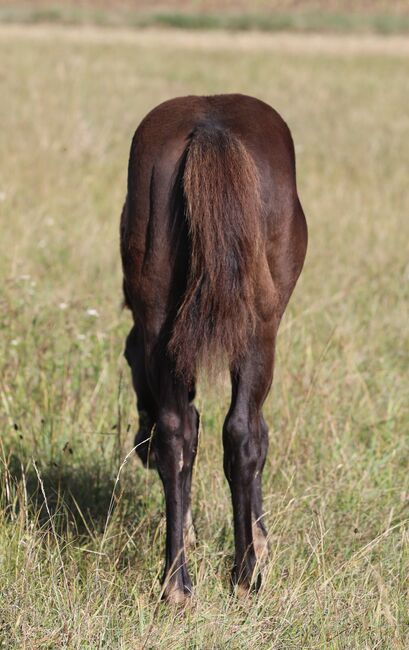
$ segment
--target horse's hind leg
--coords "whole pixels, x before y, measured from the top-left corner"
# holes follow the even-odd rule
[[[176,378],[167,356],[161,345],[153,344],[151,351],[147,356],[147,372],[157,406],[157,413],[154,451],[157,467],[164,489],[166,508],[166,558],[163,578],[164,590],[164,598],[173,603],[183,603],[192,592],[192,585],[187,570],[185,555],[184,529],[191,524],[190,503],[191,475],[196,452],[198,432],[198,414],[191,402],[187,386]]]
[[[223,428],[224,458],[224,469],[231,491],[233,508],[235,543],[235,560],[232,575],[233,583],[237,583],[241,592],[247,592],[252,583],[257,587],[260,581],[259,576],[255,576],[256,561],[266,552],[266,532],[262,521],[261,476],[267,451],[267,429],[261,411],[262,406],[271,385],[274,364],[275,326],[270,323],[259,327],[246,355],[232,375],[232,402]]]
[[[145,366],[145,354],[142,330],[136,326],[133,326],[126,340],[125,355],[132,372],[133,385],[137,396],[137,407],[139,418],[139,425],[138,430],[135,436],[134,445],[136,448],[136,452],[143,463],[145,467],[155,467],[154,452],[154,427],[156,419],[156,408],[154,399],[148,384]]]

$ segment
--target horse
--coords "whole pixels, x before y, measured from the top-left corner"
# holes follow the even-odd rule
[[[156,467],[163,485],[166,508],[166,547],[162,594],[169,603],[184,604],[193,592],[186,562],[186,548],[194,542],[191,502],[192,473],[198,445],[199,415],[194,402],[198,369],[226,364],[231,376],[231,403],[223,425],[224,472],[231,491],[234,527],[235,553],[231,578],[234,591],[241,597],[260,587],[260,567],[268,551],[267,536],[262,507],[262,475],[268,447],[268,429],[261,410],[272,383],[277,328],[302,269],[307,247],[307,225],[297,192],[294,145],[289,128],[277,112],[264,101],[237,93],[211,96],[186,96],[165,101],[148,113],[135,132],[130,149],[126,198],[120,222],[120,245],[122,262],[124,305],[131,310],[134,324],[127,338],[124,355],[130,367],[139,416],[139,427],[135,440],[136,451],[145,466]]]

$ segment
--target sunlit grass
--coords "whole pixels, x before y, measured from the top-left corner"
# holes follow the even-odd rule
[[[28,35],[1,43],[0,160],[1,380],[0,638],[6,648],[407,648],[408,638],[408,518],[409,514],[408,431],[408,211],[409,127],[407,57],[302,52],[207,50],[151,43],[69,41],[51,32],[48,38],[33,39]],[[284,320],[279,338],[275,384],[264,411],[271,430],[264,486],[271,555],[261,595],[242,606],[231,598],[228,581],[233,548],[230,500],[222,469],[221,430],[229,399],[228,381],[222,379],[217,389],[203,383],[197,400],[202,414],[202,432],[194,483],[194,514],[199,542],[188,558],[197,595],[191,608],[176,614],[159,603],[164,541],[163,499],[159,480],[130,457],[115,483],[121,463],[132,446],[136,416],[129,374],[121,353],[131,318],[121,310],[118,222],[125,189],[128,150],[133,131],[145,112],[161,101],[176,94],[244,91],[274,104],[291,126],[297,150],[299,187],[311,234],[306,266]]]
[[[409,33],[409,13],[403,2],[390,4],[372,1],[370,6],[364,1],[352,3],[341,2],[332,6],[322,0],[318,2],[288,3],[267,1],[247,4],[243,2],[207,3],[173,1],[155,5],[142,1],[117,3],[112,0],[104,2],[53,2],[39,2],[32,4],[18,0],[12,2],[0,0],[0,22],[7,23],[84,25],[91,24],[102,26],[123,26],[141,28],[156,26],[195,30],[200,29],[217,30],[279,32],[283,31],[300,32],[404,34]]]

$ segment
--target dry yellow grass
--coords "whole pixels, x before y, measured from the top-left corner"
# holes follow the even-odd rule
[[[337,55],[343,57],[354,55],[379,55],[397,57],[409,55],[409,39],[404,36],[396,36],[389,38],[374,34],[354,35],[297,34],[289,32],[272,34],[260,33],[234,33],[224,30],[213,32],[203,30],[148,28],[137,30],[120,27],[115,29],[102,29],[98,26],[88,25],[79,27],[40,25],[35,27],[21,24],[0,25],[0,36],[5,41],[16,41],[28,39],[32,41],[50,41],[61,40],[72,44],[133,45],[143,48],[169,48],[216,52],[226,50],[234,53],[270,51],[278,53]]]
[[[164,10],[170,11],[185,10],[200,12],[250,11],[285,12],[316,11],[384,13],[408,14],[409,10],[406,0],[344,0],[294,0],[255,0],[251,3],[247,0],[110,0],[54,0],[50,3],[50,0],[17,0],[13,3],[9,0],[0,0],[0,6],[10,6],[10,5],[26,7],[65,7],[70,6],[79,8],[94,7],[103,10],[137,10],[141,11]]]
[[[408,528],[409,505],[408,258],[409,79],[407,47],[395,39],[357,43],[344,49],[338,39],[236,37],[147,32],[0,29],[2,99],[0,103],[0,271],[2,280],[0,299],[0,641],[5,648],[143,648],[406,649],[408,645]],[[228,577],[233,545],[230,500],[222,469],[220,432],[229,397],[225,378],[217,389],[202,384],[198,402],[204,421],[192,496],[199,543],[188,557],[197,595],[192,607],[182,613],[169,610],[158,603],[164,539],[163,498],[158,478],[143,471],[132,456],[118,471],[131,447],[136,418],[130,377],[121,352],[130,317],[121,311],[118,221],[124,195],[128,149],[134,129],[148,109],[175,94],[232,92],[252,93],[277,107],[292,128],[297,150],[299,187],[310,227],[310,244],[305,268],[280,332],[275,385],[264,410],[272,432],[264,485],[271,554],[262,593],[243,605],[229,596]]]

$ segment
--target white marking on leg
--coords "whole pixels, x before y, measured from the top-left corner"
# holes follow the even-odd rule
[[[266,537],[264,533],[257,523],[253,516],[252,527],[253,545],[256,557],[257,562],[262,565],[266,562],[268,554],[268,545]]]
[[[190,506],[186,513],[184,523],[184,543],[186,548],[194,546],[196,543],[196,536],[192,516],[191,509]]]

